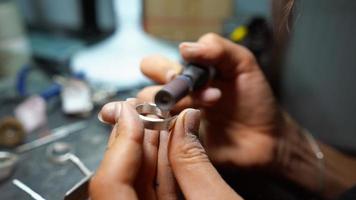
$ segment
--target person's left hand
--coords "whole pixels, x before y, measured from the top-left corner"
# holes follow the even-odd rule
[[[102,200],[109,199],[177,199],[175,181],[169,165],[167,156],[168,134],[160,134],[156,131],[145,130],[141,121],[134,107],[136,104],[136,99],[131,99],[124,102],[117,102],[113,104],[115,107],[112,114],[115,119],[116,123],[109,138],[108,147],[103,160],[100,166],[90,182],[90,195],[93,200],[98,199]]]

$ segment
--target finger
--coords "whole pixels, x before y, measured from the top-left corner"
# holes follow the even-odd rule
[[[157,165],[158,153],[159,135],[159,131],[150,130],[146,129],[144,134],[143,151],[143,160],[137,180],[135,184],[139,198],[140,199],[156,199],[155,184],[156,173]]]
[[[120,106],[121,101],[115,101],[117,102],[112,102],[105,104],[101,110],[98,114],[98,118],[102,123],[111,124],[115,124],[117,121],[119,116],[121,105]],[[138,104],[143,102],[139,99],[133,98],[128,98],[126,101],[130,104],[135,107]]]
[[[134,108],[136,108],[137,105],[142,103],[144,102],[140,99],[135,98],[131,97],[132,98],[127,98],[126,101],[127,102]]]
[[[136,195],[133,186],[135,180],[142,161],[142,153],[143,149],[142,144],[144,135],[143,132],[143,125],[134,108],[127,102],[121,103],[120,115],[118,122],[118,126],[115,133],[117,136],[110,148],[106,152],[100,165],[90,184],[90,191],[93,199],[111,199],[115,198],[128,199],[136,198]]]
[[[199,129],[200,113],[198,110],[190,109],[186,109],[177,118],[169,143],[169,159],[175,176],[179,185],[187,199],[238,199],[240,198],[225,182],[218,173],[209,160],[207,155],[204,149],[200,143],[196,135],[198,134]]]
[[[141,70],[142,72],[151,79],[158,83],[162,84],[168,82],[168,81],[173,79],[176,75],[180,74],[180,73],[183,68],[179,63],[171,60],[167,58],[160,55],[154,55],[144,58],[141,62],[141,66],[140,64]]]
[[[116,123],[113,127],[112,131],[109,137],[107,148],[108,150],[114,142],[115,141],[117,134],[116,136],[118,126]]]
[[[196,42],[185,42],[180,44],[179,48],[182,56],[186,61],[201,64],[204,66],[214,66],[218,68],[219,74],[226,78],[231,78],[236,76],[236,73],[240,73],[249,71],[256,68],[256,62],[253,55],[249,50],[242,46],[233,43],[213,33],[210,33],[203,36]]]
[[[186,97],[185,97],[178,102],[177,103],[173,109],[174,112],[179,112],[184,109],[186,108],[193,107],[195,108],[200,107],[209,107],[215,104],[221,97],[221,92],[218,88],[208,87],[201,90],[197,91],[190,95]],[[149,86],[140,91],[137,95],[137,97],[143,101],[150,102],[154,102],[154,97],[157,92],[163,87],[161,86]]]
[[[142,164],[139,173],[138,178],[135,183],[136,188],[139,199],[156,199],[156,194],[154,189],[155,185],[156,170],[158,153],[159,135],[159,131],[145,129],[144,133],[143,146],[143,155]],[[137,104],[141,103],[141,100],[134,98],[129,98],[126,100],[131,106],[136,107]]]
[[[119,116],[119,115],[121,108],[120,101],[115,101],[117,102],[112,102],[105,104],[101,110],[98,114],[98,118],[101,122],[109,124],[115,124]]]
[[[168,149],[169,133],[166,131],[161,131],[160,136],[159,148],[158,152],[157,173],[157,184],[156,188],[157,192],[157,199],[172,200],[178,199],[177,198],[177,188],[176,183],[170,164],[168,160]]]

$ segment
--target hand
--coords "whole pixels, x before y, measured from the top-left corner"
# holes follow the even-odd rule
[[[218,76],[208,87],[194,93],[178,102],[173,112],[179,112],[185,108],[192,107],[202,109],[202,125],[201,138],[206,148],[209,158],[217,164],[232,164],[238,167],[250,168],[255,167],[267,168],[272,166],[281,175],[298,184],[325,197],[335,197],[355,184],[356,177],[346,172],[353,172],[349,168],[356,166],[356,159],[347,156],[326,145],[318,143],[324,155],[324,170],[320,170],[320,162],[316,159],[314,150],[310,146],[298,124],[280,110],[265,78],[251,53],[242,46],[236,45],[213,34],[204,35],[197,43],[181,43],[180,48],[181,54],[186,61],[204,65],[212,65],[216,67]],[[152,56],[142,60],[141,69],[146,75],[160,84],[168,82],[181,72],[183,66],[160,56]],[[113,103],[104,106],[100,116],[104,122],[115,123],[114,108]],[[161,86],[152,86],[144,89],[138,94],[139,98],[145,101],[153,101],[154,96]],[[320,175],[322,174],[324,182],[320,184]]]
[[[135,99],[130,99],[125,102],[118,102],[110,104],[106,107],[112,105],[111,116],[116,123],[109,138],[108,147],[103,160],[100,166],[91,181],[90,186],[90,195],[93,200],[98,199],[102,200],[109,199],[166,199],[177,199],[175,182],[168,160],[167,154],[168,134],[161,134],[157,131],[144,130],[143,125],[139,118],[137,113],[134,108],[137,102]]]
[[[144,130],[142,124],[132,106],[135,105],[136,100],[130,100],[130,102],[114,102],[106,105],[101,112],[108,114],[107,109],[109,107],[112,112],[111,118],[118,122],[113,131],[109,140],[108,149],[102,162],[91,182],[90,187],[91,199],[177,199],[176,190],[174,189],[173,173],[184,195],[188,199],[241,199],[224,181],[210,162],[205,152],[196,135],[199,131],[200,113],[198,110],[188,109],[183,111],[177,118],[171,132],[163,132],[159,133],[160,141],[158,153],[156,147],[157,140],[152,137],[153,132]],[[155,180],[155,162],[158,161],[157,174]],[[153,185],[154,181],[158,181],[158,190]],[[149,146],[150,143],[155,145]]]
[[[280,137],[279,130],[281,126],[281,114],[271,90],[262,72],[256,62],[254,57],[250,51],[243,47],[232,43],[214,34],[207,34],[195,43],[181,43],[180,50],[182,56],[186,61],[195,63],[205,66],[213,66],[216,68],[218,75],[207,88],[201,90],[181,100],[173,110],[177,112],[185,108],[190,107],[200,108],[203,112],[202,139],[210,157],[214,162],[222,164],[231,164],[241,167],[264,167],[272,165],[276,158],[276,153]],[[169,81],[182,70],[182,66],[174,62],[160,56],[151,56],[142,61],[141,68],[143,73],[158,83],[163,84]],[[152,101],[155,94],[162,86],[152,86],[144,89],[138,94],[138,98],[148,101]]]

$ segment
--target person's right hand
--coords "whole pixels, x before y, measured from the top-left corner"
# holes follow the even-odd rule
[[[203,130],[202,138],[208,152],[209,157],[217,163],[226,163],[241,167],[265,167],[273,164],[276,158],[276,152],[281,136],[279,132],[282,116],[270,87],[251,52],[242,46],[234,44],[214,34],[207,34],[200,39],[195,43],[181,43],[180,50],[182,56],[186,61],[198,64],[204,66],[214,66],[217,71],[217,76],[208,87],[189,96],[179,101],[173,111],[178,112],[185,108],[189,107],[200,108],[203,112]],[[152,56],[144,59],[141,64],[141,69],[144,74],[160,84],[163,84],[169,81],[182,70],[182,66],[177,63],[160,56]],[[152,102],[155,94],[163,86],[151,86],[144,89],[138,94],[138,98],[142,100]]]

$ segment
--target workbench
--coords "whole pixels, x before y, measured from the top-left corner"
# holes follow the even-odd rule
[[[12,180],[16,178],[24,183],[47,200],[62,200],[66,191],[73,187],[76,183],[80,181],[84,176],[81,172],[73,163],[69,162],[62,164],[57,164],[50,161],[46,155],[46,149],[49,145],[45,145],[40,147],[19,155],[19,161],[12,175],[7,179],[0,183],[0,200],[31,199],[29,195],[12,184]],[[111,129],[111,126],[99,122],[97,115],[100,109],[99,107],[95,108],[89,117],[85,118],[76,117],[64,115],[61,108],[59,97],[50,101],[47,112],[48,114],[48,126],[28,135],[27,142],[44,135],[49,134],[48,131],[54,128],[76,122],[83,121],[87,121],[87,128],[71,134],[63,139],[59,140],[71,144],[74,150],[74,154],[80,158],[83,162],[91,171],[95,171],[99,164],[103,156]],[[8,97],[0,96],[1,106],[0,117],[6,116],[12,114],[13,109],[22,99],[15,98],[11,99],[3,99]],[[115,99],[125,99],[134,96],[136,90],[127,91],[119,94]]]

